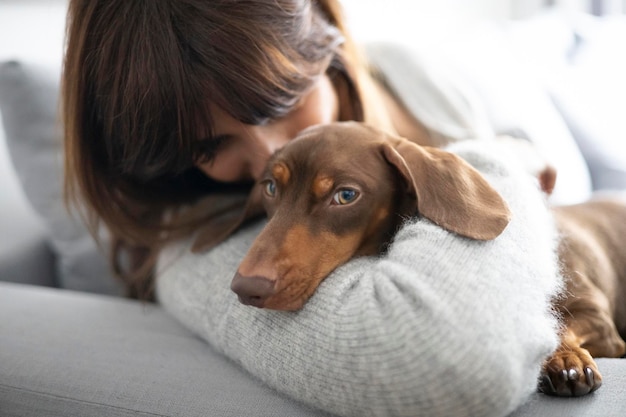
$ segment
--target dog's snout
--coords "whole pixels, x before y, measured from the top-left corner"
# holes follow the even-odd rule
[[[238,295],[240,303],[257,307],[262,308],[265,300],[275,293],[275,289],[274,282],[262,276],[244,276],[237,272],[234,277],[231,284],[231,289]]]

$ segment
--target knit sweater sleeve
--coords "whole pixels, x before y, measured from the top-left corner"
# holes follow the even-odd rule
[[[277,390],[307,404],[343,416],[504,416],[517,407],[534,391],[542,361],[557,346],[556,324],[549,302],[560,287],[555,251],[555,230],[541,195],[527,176],[479,140],[452,145],[455,152],[477,167],[506,199],[514,216],[502,235],[493,241],[479,242],[456,236],[423,219],[407,220],[384,256],[355,258],[329,275],[303,309],[297,312],[266,311],[242,305],[228,287],[239,262],[263,224],[249,226],[207,254],[193,255],[188,250],[189,242],[173,245],[161,256],[157,281],[158,298],[165,308],[222,353]]]

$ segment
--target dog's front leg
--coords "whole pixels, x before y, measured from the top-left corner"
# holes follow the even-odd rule
[[[607,310],[608,303],[605,296],[598,290],[594,288],[587,296],[571,300],[563,309],[565,315],[564,320],[565,327],[561,336],[561,344],[554,354],[545,363],[539,385],[539,389],[546,394],[560,396],[582,396],[594,391],[602,385],[602,377],[593,358],[598,357],[622,357],[626,351],[626,344],[619,335],[611,316]]]

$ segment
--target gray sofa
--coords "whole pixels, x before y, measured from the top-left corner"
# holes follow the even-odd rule
[[[60,131],[56,117],[59,69],[10,60],[0,64],[0,219],[0,416],[290,416],[321,416],[327,414],[304,406],[269,389],[232,362],[222,356],[155,305],[121,298],[121,287],[108,272],[105,253],[96,247],[77,216],[67,215],[61,196],[62,156]],[[599,119],[586,117],[589,107],[580,83],[546,88],[519,68],[518,56],[506,61],[503,51],[471,49],[478,41],[465,39],[452,46],[450,63],[463,69],[468,82],[483,96],[496,129],[526,135],[552,156],[561,176],[554,203],[572,202],[585,198],[593,188],[626,189],[626,152],[611,152],[616,137],[626,139],[626,131],[618,118],[603,120],[603,129],[594,129]],[[551,398],[537,393],[512,416],[626,416],[626,360],[600,358],[599,365],[604,377],[604,386],[594,394],[578,399]],[[572,87],[581,90],[577,100],[572,98]],[[573,79],[579,75],[573,70],[567,74]],[[607,133],[607,122],[616,128]],[[611,117],[610,109],[599,117]],[[476,35],[490,39],[489,32]]]

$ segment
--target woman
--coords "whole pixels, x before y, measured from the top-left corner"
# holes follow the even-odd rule
[[[154,265],[164,246],[175,241],[188,242],[197,228],[224,211],[218,197],[248,193],[270,154],[308,126],[342,120],[362,121],[430,145],[481,134],[483,124],[475,121],[470,104],[453,96],[438,96],[441,130],[428,104],[407,107],[391,89],[391,85],[373,77],[346,32],[337,1],[273,0],[238,1],[176,0],[70,0],[68,39],[63,81],[63,102],[66,133],[66,187],[69,197],[82,203],[93,232],[103,224],[114,240],[113,264],[134,296],[149,296],[154,289]],[[557,285],[555,278],[527,292],[514,305],[538,298],[542,300],[524,321],[496,301],[488,308],[472,299],[455,300],[467,315],[459,323],[450,314],[451,290],[421,286],[411,275],[423,266],[407,255],[422,238],[415,232],[424,225],[407,221],[385,258],[353,260],[351,273],[339,272],[298,315],[277,315],[240,306],[226,284],[261,224],[255,222],[202,256],[190,255],[187,244],[173,245],[159,261],[158,296],[165,307],[216,347],[276,388],[310,404],[343,415],[447,414],[502,415],[517,406],[533,387],[543,357],[555,347],[554,321],[548,313],[548,302]],[[481,339],[509,328],[503,344],[487,349]],[[501,281],[493,290],[516,295],[520,289]],[[431,257],[443,261],[447,243],[441,242]],[[548,266],[530,274],[542,279],[556,271]],[[529,248],[529,257],[538,246],[551,253],[548,231],[543,243]],[[380,61],[394,60],[394,50],[378,52]],[[433,80],[426,80],[424,94],[438,95],[442,90],[427,91]],[[450,119],[457,130],[444,131]]]

